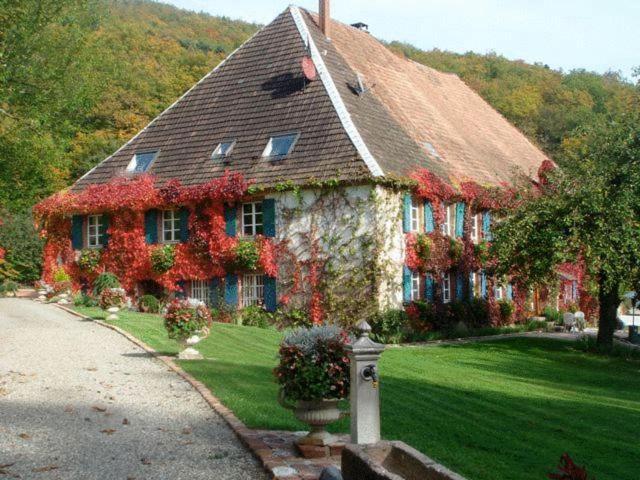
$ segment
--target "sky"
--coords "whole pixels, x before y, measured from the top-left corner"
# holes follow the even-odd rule
[[[368,24],[372,34],[381,39],[405,41],[425,50],[436,48],[462,53],[469,51],[484,53],[492,51],[512,59],[521,59],[531,63],[538,62],[566,71],[577,68],[583,68],[601,73],[611,70],[619,71],[630,80],[634,67],[640,66],[640,0],[333,0],[331,4],[332,16],[345,23],[363,22]],[[268,23],[289,5],[291,0],[161,0],[182,8],[264,24]],[[318,0],[296,0],[296,4],[317,12]]]

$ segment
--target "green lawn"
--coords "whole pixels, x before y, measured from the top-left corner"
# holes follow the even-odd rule
[[[640,469],[637,447],[640,430],[640,362],[594,356],[575,351],[571,343],[529,338],[461,345],[420,348],[392,348],[384,353],[381,363],[382,428],[385,439],[401,439],[471,479],[544,479],[565,450],[599,480],[638,479]],[[207,360],[181,362],[182,367],[203,382],[250,427],[277,429],[302,429],[290,413],[282,409],[275,400],[277,388],[271,377],[280,334],[273,330],[214,324],[211,335],[198,346]],[[126,313],[116,323],[161,352],[176,353],[180,346],[168,339],[158,316]],[[97,309],[78,308],[81,312],[97,318],[104,318],[104,313]],[[347,421],[336,426],[338,430],[347,431]]]

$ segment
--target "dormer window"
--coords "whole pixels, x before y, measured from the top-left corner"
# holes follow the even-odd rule
[[[150,151],[152,152],[135,153],[127,167],[126,171],[130,173],[143,173],[147,171],[157,156],[159,151]]]
[[[285,135],[280,135],[271,137],[263,153],[262,157],[277,158],[282,158],[288,155],[292,151],[299,136],[299,134],[287,134]]]
[[[234,139],[229,141],[224,141],[218,144],[217,148],[213,152],[211,158],[215,160],[223,159],[227,157],[231,154],[236,142]]]

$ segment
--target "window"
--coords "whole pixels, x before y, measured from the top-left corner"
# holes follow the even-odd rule
[[[288,134],[286,135],[280,135],[271,137],[263,153],[262,157],[268,157],[277,158],[286,156],[291,152],[298,138],[299,134]]]
[[[87,246],[90,248],[97,248],[102,247],[101,230],[103,226],[101,222],[101,215],[91,215],[87,217]]]
[[[480,228],[481,220],[481,216],[480,214],[476,214],[472,216],[471,221],[471,238],[473,242],[477,244],[479,241],[479,234],[481,227]]]
[[[449,303],[451,300],[451,285],[450,276],[447,272],[442,278],[442,297],[443,303]]]
[[[212,155],[212,159],[216,160],[217,159],[222,159],[230,155],[235,145],[235,140],[230,141],[226,141],[219,143],[215,150],[213,151]]]
[[[264,276],[260,274],[245,274],[242,278],[242,307],[257,305],[261,305],[263,301],[264,291]]]
[[[420,229],[420,212],[419,203],[416,199],[412,198],[411,205],[410,215],[411,223],[411,232],[418,232]]]
[[[444,222],[441,226],[441,230],[444,235],[447,235],[452,237],[455,236],[455,229],[456,207],[455,203],[449,205],[445,205],[445,218]]]
[[[246,236],[254,236],[263,234],[263,225],[262,202],[252,202],[243,204],[242,211],[243,234]]]
[[[134,173],[142,173],[147,171],[157,156],[158,152],[153,150],[152,152],[138,153],[134,154],[129,164],[126,169],[127,172]]]
[[[498,300],[503,300],[505,295],[504,294],[504,287],[502,286],[496,286],[495,289],[495,299]]]
[[[210,300],[209,299],[209,289],[208,282],[203,280],[195,280],[190,282],[190,297],[197,300],[202,302],[208,305]]]
[[[481,274],[477,272],[473,272],[470,277],[470,289],[473,294],[474,298],[480,298],[482,295]]]
[[[421,296],[421,290],[422,292],[421,285],[422,285],[421,276],[419,272],[412,272],[411,277],[411,301],[420,300]]]
[[[179,215],[177,210],[166,210],[162,212],[162,241],[165,243],[172,243],[179,242],[180,238],[180,220]]]

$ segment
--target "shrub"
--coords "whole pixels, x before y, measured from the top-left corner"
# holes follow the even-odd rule
[[[434,305],[430,303],[422,301],[415,301],[407,309],[410,327],[413,332],[420,333],[424,333],[433,330],[438,329],[442,322],[439,319]]]
[[[15,281],[11,280],[6,280],[0,284],[0,297],[5,296],[15,296],[18,290],[19,286]]]
[[[472,298],[467,304],[467,318],[465,321],[471,328],[482,328],[488,326],[490,322],[488,304],[487,300],[480,298]]]
[[[86,294],[87,293],[80,292],[73,297],[73,304],[76,306],[91,307],[95,307],[98,305],[98,301],[94,298]]]
[[[70,275],[60,266],[53,274],[52,294],[57,295],[61,293],[69,292],[72,288],[72,284]]]
[[[235,249],[235,253],[234,268],[242,270],[254,270],[257,268],[259,259],[259,251],[256,242],[252,240],[240,239]]]
[[[416,234],[415,251],[417,256],[420,260],[422,264],[426,264],[430,259],[431,255],[431,251],[433,243],[432,239],[426,234]]]
[[[184,340],[196,334],[203,336],[207,335],[212,321],[210,312],[204,303],[192,300],[182,299],[175,299],[168,305],[167,310],[164,316],[164,324],[170,339]]]
[[[293,329],[303,327],[309,327],[313,326],[312,322],[306,310],[293,308],[281,308],[274,312],[274,320],[277,328],[282,329],[291,328]]]
[[[96,271],[99,265],[101,258],[101,250],[97,249],[85,249],[81,251],[80,256],[77,263],[80,269],[86,272],[92,273]]]
[[[62,282],[70,282],[71,278],[69,274],[61,267],[58,267],[53,274],[53,281],[57,283]]]
[[[546,321],[552,322],[552,321],[559,325],[562,324],[562,316],[561,312],[554,308],[549,306],[546,306],[543,312],[543,316],[548,320]]]
[[[113,274],[109,272],[104,272],[99,275],[94,282],[94,295],[99,296],[105,288],[120,288],[121,286],[119,281],[117,277]]]
[[[127,301],[126,293],[124,289],[118,288],[106,288],[101,291],[99,298],[99,303],[100,307],[104,310],[114,307],[122,308],[126,305]]]
[[[161,274],[165,273],[173,267],[175,262],[175,249],[173,245],[165,245],[154,248],[151,252],[150,258],[152,269],[155,273]]]
[[[506,323],[510,321],[512,317],[515,308],[513,302],[506,300],[498,300],[498,304],[500,312],[500,316],[503,323]]]
[[[580,351],[613,357],[619,357],[628,360],[633,360],[640,361],[640,350],[630,346],[614,342],[612,349],[607,349],[598,345],[596,338],[590,335],[582,335],[574,344],[575,348]]]
[[[34,226],[34,221],[30,211],[10,212],[2,210],[0,214],[0,246],[7,248],[3,261],[0,261],[0,281],[4,272],[12,274],[4,277],[23,283],[31,283],[36,281],[41,277],[43,240],[39,235]]]
[[[212,308],[210,312],[212,317],[214,321],[221,323],[232,323],[239,324],[239,312],[236,306],[230,305],[222,301],[216,307]]]
[[[152,295],[144,295],[138,299],[138,307],[141,312],[150,313],[155,313],[153,314],[159,313],[160,309],[160,302],[157,298]]]
[[[369,320],[372,330],[372,337],[375,341],[383,343],[399,343],[403,340],[405,332],[409,322],[407,313],[403,310],[390,309],[383,312],[378,312]]]
[[[528,331],[545,330],[547,329],[547,325],[546,321],[540,320],[529,320],[529,321],[526,326],[526,330]]]
[[[450,246],[449,253],[451,260],[455,263],[459,262],[462,258],[464,247],[463,243],[459,239],[450,238]]]
[[[462,321],[458,321],[453,327],[449,333],[452,338],[464,338],[470,336],[470,331],[467,325]]]
[[[263,308],[259,306],[249,306],[240,311],[238,319],[240,324],[247,326],[252,326],[262,328],[266,328],[272,325],[274,321],[273,316],[270,312],[268,312]]]
[[[299,328],[289,333],[281,343],[279,351],[279,364],[274,370],[277,381],[281,387],[284,398],[290,401],[329,399],[342,399],[349,396],[349,360],[347,355],[346,346],[350,341],[347,333],[337,326],[323,325],[309,328]]]
[[[474,245],[474,255],[481,265],[485,265],[489,258],[489,245],[487,241],[482,241]]]

